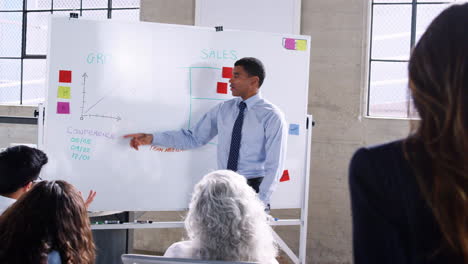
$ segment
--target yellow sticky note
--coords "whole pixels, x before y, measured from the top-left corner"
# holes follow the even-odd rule
[[[70,91],[70,87],[63,86],[59,86],[58,89],[58,93],[57,97],[60,98],[70,99],[71,96]]]
[[[296,49],[299,50],[303,51],[307,50],[307,40],[296,40]]]

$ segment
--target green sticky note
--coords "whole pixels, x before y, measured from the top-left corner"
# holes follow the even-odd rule
[[[300,50],[303,51],[307,50],[307,40],[298,40],[300,39],[296,40],[296,50]]]
[[[70,99],[71,96],[70,91],[70,87],[63,86],[59,86],[58,89],[58,93],[57,97],[60,98]]]

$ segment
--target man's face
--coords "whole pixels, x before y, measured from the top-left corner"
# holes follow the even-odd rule
[[[258,77],[254,76],[249,77],[248,73],[244,70],[242,66],[235,66],[233,70],[233,74],[230,80],[230,85],[233,96],[241,96],[244,100],[253,95],[258,91],[258,86],[257,82]]]

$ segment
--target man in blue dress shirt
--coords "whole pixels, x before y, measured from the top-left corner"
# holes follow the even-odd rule
[[[131,138],[130,146],[136,149],[142,145],[154,145],[182,149],[189,149],[198,147],[208,143],[214,137],[218,134],[217,157],[218,169],[231,169],[246,177],[249,185],[259,193],[259,197],[267,206],[283,169],[287,142],[287,125],[283,114],[279,108],[261,97],[259,90],[265,77],[265,73],[262,61],[250,57],[241,59],[234,63],[233,75],[229,82],[233,96],[238,97],[219,104],[206,113],[192,130],[182,129],[174,131],[159,132],[152,134],[140,133],[125,135],[124,138]]]

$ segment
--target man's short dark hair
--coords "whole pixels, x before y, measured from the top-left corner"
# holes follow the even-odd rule
[[[48,161],[47,155],[43,152],[41,150],[22,145],[11,147],[0,153],[0,194],[5,195],[13,193],[25,186],[29,183],[37,179],[42,168]]]
[[[265,78],[265,70],[262,62],[259,60],[255,58],[251,57],[245,57],[235,62],[234,66],[242,66],[245,71],[250,75],[248,76],[257,76],[259,79],[259,87],[261,86]]]

